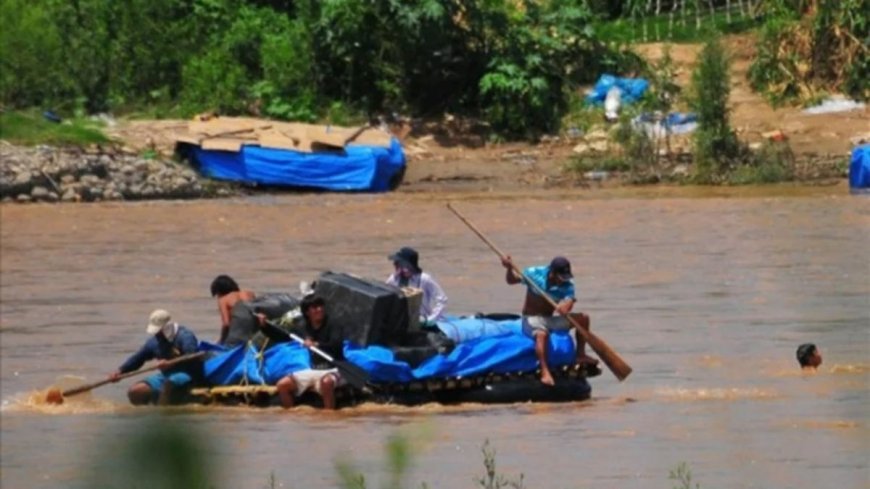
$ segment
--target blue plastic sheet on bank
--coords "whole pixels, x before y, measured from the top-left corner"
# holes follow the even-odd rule
[[[603,104],[609,90],[615,86],[619,88],[620,92],[620,99],[623,104],[628,104],[633,103],[641,98],[649,87],[649,83],[646,79],[638,78],[623,78],[608,74],[604,74],[599,77],[592,90],[585,98],[586,102],[591,104],[598,105]]]
[[[870,144],[864,144],[854,148],[851,155],[851,160],[849,172],[849,182],[850,188],[854,191],[861,191],[870,190]]]

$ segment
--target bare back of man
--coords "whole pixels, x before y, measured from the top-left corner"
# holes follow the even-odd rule
[[[221,333],[219,342],[223,344],[227,337],[229,330],[233,308],[239,301],[248,302],[255,300],[255,294],[249,290],[241,290],[228,293],[222,296],[218,300],[218,307],[221,318]]]

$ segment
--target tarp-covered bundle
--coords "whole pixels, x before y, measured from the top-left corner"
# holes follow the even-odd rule
[[[396,138],[378,128],[366,127],[355,129],[239,118],[215,118],[205,121],[190,121],[187,131],[175,135],[180,149],[204,175],[211,178],[258,185],[322,189],[336,191],[358,191],[381,192],[396,188],[403,176],[406,162],[402,146]]]
[[[627,104],[633,103],[640,99],[649,87],[649,81],[639,78],[624,78],[618,77],[608,74],[602,74],[589,94],[585,98],[586,102],[592,104],[599,105],[604,103],[608,93],[613,87],[617,87],[620,92],[620,98],[622,103]]]
[[[849,185],[852,190],[870,189],[870,144],[864,144],[853,149],[851,157],[851,161],[849,175]]]
[[[519,319],[496,321],[485,319],[469,318],[449,321],[456,328],[473,330],[461,334],[465,339],[447,354],[436,354],[415,368],[405,362],[398,360],[391,349],[377,345],[361,347],[345,342],[344,353],[347,360],[361,367],[369,373],[373,382],[380,383],[404,382],[449,377],[467,377],[488,373],[509,373],[534,371],[538,367],[533,340],[520,332]],[[310,367],[310,352],[297,344],[286,343],[274,346],[262,352],[249,345],[241,345],[231,350],[224,351],[206,361],[205,372],[208,381],[213,385],[262,384],[274,385],[284,375]],[[549,339],[549,364],[554,367],[572,365],[575,359],[574,339],[567,333],[553,333]]]

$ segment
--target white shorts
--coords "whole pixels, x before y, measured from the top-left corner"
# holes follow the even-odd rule
[[[322,382],[324,378],[330,375],[334,376],[336,381],[334,386],[338,387],[346,384],[346,381],[342,378],[337,369],[318,370],[310,369],[306,369],[295,372],[291,374],[296,386],[295,396],[299,396],[308,390],[313,389],[316,393],[321,394],[322,386]]]
[[[565,316],[558,315],[556,316],[523,316],[522,321],[523,332],[528,336],[533,337],[541,333],[545,333],[549,331],[569,331],[573,326]]]

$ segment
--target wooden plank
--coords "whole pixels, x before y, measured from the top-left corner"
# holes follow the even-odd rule
[[[191,389],[191,394],[203,396],[228,395],[256,394],[263,393],[272,395],[277,393],[277,389],[276,386],[268,385],[247,385],[245,386],[237,385],[231,386],[220,386],[209,388],[197,388]]]
[[[312,141],[312,146],[322,147],[325,149],[333,148],[338,149],[343,149],[347,141],[348,135],[340,130],[334,130],[327,126],[311,126],[305,132],[308,140]]]
[[[294,137],[280,130],[274,129],[260,133],[257,140],[260,146],[266,148],[270,148],[292,150],[300,150],[299,146],[301,142],[298,137]]]
[[[210,138],[202,141],[201,144],[202,149],[207,150],[214,150],[238,152],[243,144],[247,144],[254,141],[236,138]]]

